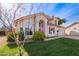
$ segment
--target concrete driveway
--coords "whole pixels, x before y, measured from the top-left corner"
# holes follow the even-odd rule
[[[79,40],[79,36],[61,36],[67,38],[75,39]]]

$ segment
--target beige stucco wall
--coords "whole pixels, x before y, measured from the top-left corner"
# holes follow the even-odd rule
[[[60,36],[65,34],[65,28],[61,27],[53,26],[48,26],[48,37],[55,36]],[[53,30],[51,34],[49,34],[49,27],[54,28],[55,28],[55,33],[53,33]],[[58,31],[60,32],[57,32]]]
[[[44,21],[45,25],[45,34],[47,37],[47,18],[45,16],[41,15],[37,15],[36,20],[35,30],[38,31],[39,31],[39,21],[42,20]]]
[[[48,37],[54,36],[58,36],[66,34],[65,33],[65,27],[59,26],[58,26],[58,22],[59,20],[55,17],[52,18],[52,19],[48,21],[49,23],[57,25],[57,26],[50,26],[49,24],[48,29]],[[54,28],[55,28],[55,33],[53,33],[53,30],[51,34],[49,34],[49,27]],[[60,30],[59,31],[59,32],[56,31]]]
[[[58,27],[58,28],[56,29],[60,31],[56,34],[60,36],[62,35],[65,35],[65,28]]]
[[[17,22],[17,25],[14,27],[16,27],[16,31],[20,31],[20,26],[21,28],[22,26],[25,33],[25,28],[29,25],[31,24],[28,24],[29,20],[30,20],[32,25],[31,28],[33,29],[31,29],[34,34],[34,18],[32,17],[29,18],[25,18],[22,20]],[[35,31],[39,31],[39,21],[42,20],[45,22],[45,34],[47,37],[47,18],[45,16],[38,14],[35,19]]]
[[[25,19],[18,22],[17,21],[16,31],[20,31],[20,27],[23,27],[24,32],[25,30],[26,29],[24,28],[29,27],[29,25],[32,29],[33,32],[34,30],[33,26],[31,26],[30,26],[29,21],[32,23],[30,24],[33,25],[34,22],[33,23],[33,18],[25,18]]]
[[[70,32],[73,31],[77,31],[78,30],[79,32],[79,24],[75,24],[70,27],[66,28],[65,33],[65,34],[70,35]],[[75,30],[75,28],[76,28],[76,29]]]
[[[48,33],[47,37],[57,36],[56,35],[56,27],[54,26],[51,27],[55,29],[55,33],[53,33],[53,30],[51,34],[49,32],[49,27],[51,26],[48,26],[47,30],[48,28],[47,33]]]
[[[37,13],[35,20],[35,31],[39,31],[39,21],[42,20],[44,21],[45,25],[45,33],[46,37],[48,37],[60,35],[64,35],[64,29],[59,27],[55,27],[55,33],[53,34],[54,33],[50,34],[49,33],[49,26],[47,24],[48,20],[45,16],[41,14],[42,15],[38,14]],[[27,17],[21,18],[19,19],[23,19],[17,22],[15,28],[16,26],[16,31],[20,31],[20,27],[23,27],[24,34],[25,32],[25,28],[29,25],[30,25],[29,23],[28,25],[29,19],[31,22],[31,26],[32,24],[31,29],[34,34],[34,17],[32,15],[31,17]],[[55,19],[54,20],[49,22],[55,24],[55,20],[57,21],[58,22],[58,19]],[[57,33],[57,30],[59,30],[59,33]],[[57,23],[57,24],[58,24],[59,23]],[[53,27],[53,26],[52,25],[52,27]],[[31,37],[31,36],[30,35],[30,37]]]
[[[47,22],[58,25],[58,21],[60,21],[55,17],[52,18],[52,19]]]

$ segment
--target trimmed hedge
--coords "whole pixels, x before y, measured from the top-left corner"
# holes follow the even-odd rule
[[[34,33],[32,40],[33,38],[33,41],[40,41],[45,39],[45,34],[43,32],[37,31]]]

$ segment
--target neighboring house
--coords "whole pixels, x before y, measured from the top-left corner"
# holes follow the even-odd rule
[[[0,30],[0,36],[5,36],[6,34],[6,29],[3,27],[1,27]]]
[[[78,35],[79,37],[79,22],[76,22],[68,26],[65,30],[65,34],[68,35]]]
[[[26,16],[20,18],[15,20],[14,24],[15,24],[16,31],[24,31],[25,36],[30,35],[34,35],[32,34],[36,31],[41,31],[45,33],[46,37],[56,36],[60,35],[64,35],[65,28],[61,26],[58,25],[58,21],[60,20],[55,17],[49,17],[48,15],[41,13],[36,13],[38,14],[34,14]]]

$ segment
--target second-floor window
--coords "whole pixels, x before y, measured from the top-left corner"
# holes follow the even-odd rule
[[[55,25],[57,25],[57,21],[55,19]]]

